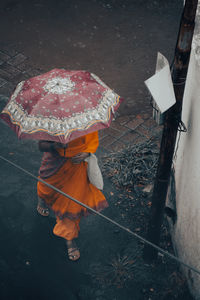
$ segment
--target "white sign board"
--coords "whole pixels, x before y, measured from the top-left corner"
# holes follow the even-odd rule
[[[150,92],[160,111],[163,113],[176,103],[176,100],[172,81],[171,76],[169,64],[166,58],[160,53],[158,53],[157,60],[156,71],[155,75],[154,75],[145,81],[145,83]]]

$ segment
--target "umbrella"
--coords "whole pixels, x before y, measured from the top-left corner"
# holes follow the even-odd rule
[[[97,130],[103,129],[109,127],[115,112],[123,99],[112,90],[95,75],[87,71],[70,71],[62,69],[54,69],[46,73],[21,82],[17,86],[10,98],[6,106],[1,113],[0,116],[16,133],[19,138],[27,139],[46,140],[60,142],[65,144],[74,139]]]

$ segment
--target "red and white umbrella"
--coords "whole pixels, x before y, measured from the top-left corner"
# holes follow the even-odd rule
[[[103,129],[109,127],[115,112],[123,99],[107,86],[95,75],[86,71],[69,71],[62,69],[53,69],[51,71],[19,83],[6,106],[1,113],[0,116],[16,133],[19,138],[27,139],[46,140],[60,142],[65,144],[74,139],[97,130]]]

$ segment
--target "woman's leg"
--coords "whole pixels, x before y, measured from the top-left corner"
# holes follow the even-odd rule
[[[45,205],[45,201],[39,197],[38,196],[38,201],[37,210],[40,215],[45,216],[49,216],[49,210],[46,204]]]
[[[54,226],[53,233],[56,235],[65,239],[67,244],[68,252],[69,259],[74,261],[79,259],[80,257],[80,252],[75,243],[74,239],[78,237],[78,236],[80,229],[79,225],[80,219],[75,220],[71,220],[67,218],[65,218],[62,220],[61,221],[58,217],[56,220],[56,225]]]

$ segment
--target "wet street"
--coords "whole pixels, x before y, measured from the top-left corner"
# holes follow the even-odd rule
[[[3,0],[0,7],[0,111],[4,107],[14,87],[20,81],[53,68],[78,69],[88,70],[96,74],[125,99],[119,110],[118,118],[112,129],[102,134],[98,154],[99,158],[110,151],[132,143],[135,137],[148,137],[157,127],[151,124],[152,109],[149,104],[148,93],[143,82],[154,73],[156,57],[159,51],[172,61],[183,1],[121,0],[62,0],[58,1],[36,0],[27,1],[23,0]],[[46,218],[39,216],[37,212],[36,181],[21,171],[1,160],[0,165],[0,212],[1,216],[0,279],[0,300],[24,300],[28,299],[55,300],[108,300],[173,299],[159,296],[169,274],[168,269],[173,270],[165,264],[157,266],[144,266],[141,253],[142,245],[126,233],[96,216],[91,216],[82,220],[80,237],[77,242],[81,252],[81,259],[74,263],[67,259],[65,242],[53,235],[52,230],[55,221],[53,217]],[[37,176],[41,158],[36,141],[19,141],[14,133],[0,120],[0,155],[16,163]],[[103,212],[108,216],[129,227],[135,217],[125,218],[115,204],[119,196],[119,191],[106,177],[104,192],[110,206]],[[128,261],[128,268],[122,269],[124,276],[118,277],[121,258]],[[137,259],[139,262],[135,270],[132,265]],[[124,282],[119,283],[119,278],[123,278]],[[139,128],[137,132],[132,131]]]
[[[14,50],[20,52],[30,59],[31,64],[43,71],[47,71],[55,67],[69,69],[85,69],[96,74],[101,78],[120,95],[127,99],[121,108],[121,113],[127,114],[149,110],[149,102],[146,98],[147,94],[143,81],[154,74],[157,52],[159,51],[167,57],[171,63],[173,57],[182,9],[182,1],[142,0],[83,0],[63,0],[59,1],[35,0],[3,0],[0,13],[1,19],[0,31],[2,48],[8,45]]]

